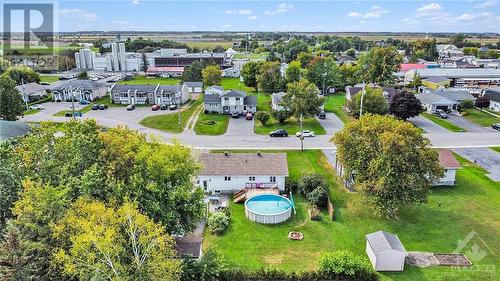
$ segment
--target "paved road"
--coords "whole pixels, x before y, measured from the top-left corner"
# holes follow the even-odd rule
[[[108,110],[91,112],[84,114],[84,118],[94,118],[99,125],[107,127],[115,127],[119,125],[124,125],[137,130],[146,134],[152,134],[157,136],[165,142],[171,142],[173,139],[180,140],[185,144],[196,148],[207,149],[300,149],[300,140],[293,136],[286,138],[271,138],[265,135],[245,134],[227,134],[220,136],[203,136],[195,135],[186,131],[179,134],[173,134],[145,127],[137,123],[144,117],[157,114],[165,114],[167,111],[158,111],[154,112],[147,108],[138,108],[133,111],[127,111],[123,108],[109,108]],[[443,148],[480,147],[485,147],[500,146],[500,132],[455,133],[445,130],[438,132],[432,132],[424,134],[430,139],[433,146]],[[69,109],[68,103],[46,103],[45,109],[36,114],[24,117],[21,121],[30,122],[34,122],[46,120],[52,120],[58,122],[64,122],[70,119],[65,117],[54,117],[52,114],[65,109]],[[311,149],[330,149],[335,148],[329,140],[335,131],[337,124],[334,118],[327,117],[326,122],[334,122],[325,124],[328,134],[311,138],[306,138],[304,142],[304,147]],[[239,118],[232,125],[238,126],[238,122],[244,126],[251,126],[249,121]],[[247,132],[253,130],[243,129]]]
[[[495,181],[500,181],[500,153],[496,152],[489,148],[461,148],[457,149],[454,149],[455,152],[469,160],[476,163],[489,172],[488,177]]]
[[[332,134],[342,129],[344,125],[342,121],[340,120],[336,114],[332,113],[326,113],[326,119],[320,119],[316,117],[318,121],[327,132]]]
[[[474,123],[463,117],[453,113],[449,113],[448,116],[447,120],[452,123],[462,128],[468,132],[489,132],[493,130],[490,128],[480,126]]]
[[[425,131],[425,132],[430,133],[449,132],[448,130],[440,126],[428,119],[422,116],[418,116],[408,119],[408,120],[416,126],[419,127]]]

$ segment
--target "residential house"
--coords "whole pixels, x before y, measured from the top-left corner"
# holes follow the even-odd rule
[[[429,113],[435,113],[437,109],[440,109],[446,111],[444,112],[450,111],[457,108],[459,102],[442,96],[434,93],[427,93],[423,94],[418,94],[416,95],[417,99],[419,99],[421,103],[423,108]]]
[[[201,154],[200,159],[202,165],[202,169],[198,175],[198,183],[203,189],[207,193],[217,194],[222,193],[233,193],[248,188],[276,188],[282,191],[285,191],[285,178],[288,177],[288,166],[286,153],[226,153],[207,153]]]
[[[238,52],[233,49],[233,48],[229,48],[223,53],[225,53],[227,57],[231,58]]]
[[[452,80],[445,77],[436,76],[434,77],[430,77],[422,79],[422,85],[423,85],[434,90],[435,90],[441,87],[449,87]]]
[[[286,73],[286,69],[287,70],[289,65],[288,64],[283,62],[284,63],[281,63],[280,67],[280,71],[281,77],[285,77]]]
[[[195,95],[203,93],[203,82],[184,82],[182,89],[183,93],[185,91],[191,95]]]
[[[72,99],[77,100],[81,100],[94,101],[94,100],[104,96],[108,93],[107,86],[103,83],[98,82],[89,80],[70,80],[59,83],[52,87],[48,87],[52,90],[54,101],[68,101]]]
[[[455,88],[441,88],[431,92],[433,93],[449,99],[455,101],[459,103],[463,101],[468,100],[474,101],[476,99],[469,91],[465,89]]]
[[[361,91],[362,91],[363,87],[361,86],[357,86],[357,85],[355,86],[346,86],[345,89],[345,94],[346,100],[352,100],[352,99],[355,95]]]
[[[363,86],[360,84],[353,86],[346,86],[345,88],[345,92],[346,100],[351,100],[359,93],[363,90]],[[367,87],[375,88],[379,88],[382,89],[382,95],[389,101],[391,100],[393,96],[397,94],[400,91],[396,89],[391,87],[381,87],[371,84],[373,85],[367,85]]]
[[[500,83],[500,69],[470,68],[472,69],[458,69],[436,68],[432,68],[430,69],[417,69],[406,71],[404,79],[406,83],[413,81],[414,76],[417,75],[423,79],[431,77],[445,77],[452,80],[450,84],[451,86],[460,85],[476,84],[485,85],[489,85],[496,84]]]
[[[26,98],[28,103],[29,102],[39,100],[45,96],[46,94],[46,87],[35,82],[31,82],[23,85],[19,85],[15,87],[21,95],[24,102],[26,102]]]
[[[437,186],[451,186],[455,185],[456,174],[457,170],[461,168],[460,163],[456,159],[453,154],[450,150],[442,149],[438,149],[439,157],[439,164],[443,167],[444,171],[444,176],[432,185]]]
[[[21,122],[10,121],[0,120],[0,143],[7,140],[12,138],[21,137],[27,135],[31,130],[31,128],[27,123]]]
[[[482,95],[490,101],[489,109],[494,111],[496,112],[500,112],[500,87],[497,87],[493,88],[489,88],[484,90]]]
[[[462,51],[454,45],[450,44],[437,44],[436,46],[440,58],[450,57],[454,57],[455,56],[460,57],[464,55]]]
[[[110,96],[113,103],[124,104],[160,104],[185,103],[190,97],[189,93],[185,91],[182,91],[180,85],[162,85],[158,84],[154,85],[140,85],[114,84],[110,89]]]
[[[230,68],[229,68],[222,70],[222,75],[223,77],[234,78],[240,77],[240,69],[232,67]]]
[[[341,65],[346,64],[351,64],[356,62],[356,59],[351,57],[352,56],[346,55],[339,55],[336,60],[337,64]]]
[[[255,113],[257,105],[257,98],[254,96],[247,96],[246,92],[237,90],[231,90],[227,91],[223,91],[221,94],[205,95],[204,98],[204,107],[205,111],[218,113],[223,114],[231,114],[235,113],[242,114],[246,112]]]
[[[365,251],[373,267],[377,271],[403,271],[406,257],[408,254],[406,250],[397,235],[383,231],[378,231],[365,235],[366,241]]]
[[[282,104],[283,100],[283,97],[287,94],[284,92],[277,92],[279,93],[274,93],[271,95],[272,105],[272,109],[278,111],[283,110],[284,108]]]
[[[183,67],[178,67],[174,66],[170,67],[166,66],[167,67],[148,67],[148,69],[146,73],[146,75],[151,76],[156,76],[166,78],[176,78],[181,77],[183,73],[185,68]]]
[[[206,88],[204,92],[206,96],[207,95],[221,95],[224,90],[225,89],[221,86],[215,85],[214,86],[210,86]]]

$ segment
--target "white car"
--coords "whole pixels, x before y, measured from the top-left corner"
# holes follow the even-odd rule
[[[39,110],[44,109],[44,106],[40,104],[36,104],[38,105],[33,105],[28,108],[31,109],[35,109]]]
[[[303,135],[303,137],[314,137],[315,135],[313,131],[308,130],[304,130],[301,135],[301,132],[297,132],[296,135],[297,137],[301,137],[299,136]]]

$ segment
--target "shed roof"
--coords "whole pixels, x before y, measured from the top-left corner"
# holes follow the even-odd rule
[[[287,157],[285,153],[261,153],[260,156],[256,153],[228,153],[227,156],[223,153],[205,153],[200,156],[200,160],[203,166],[199,175],[213,176],[262,175],[275,175],[288,176],[288,170]]]
[[[183,83],[190,87],[201,87],[203,86],[203,82],[194,81],[190,82],[188,81]]]
[[[450,150],[443,149],[439,149],[438,151],[439,155],[439,159],[440,165],[444,168],[460,168],[461,166],[459,162],[458,162],[453,154]]]
[[[397,235],[383,231],[376,231],[378,232],[371,233],[366,235],[366,239],[375,254],[378,254],[390,250],[395,250],[400,252],[407,253],[407,252]]]

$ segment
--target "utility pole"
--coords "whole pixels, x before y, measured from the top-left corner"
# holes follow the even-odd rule
[[[71,94],[72,112],[72,117],[76,120],[75,112],[74,99],[74,94],[72,85],[71,81],[69,81],[69,85]]]
[[[23,94],[25,102],[26,110],[30,109],[29,108],[28,101],[28,95],[26,93],[24,81],[24,78],[21,78],[21,79]]]
[[[176,92],[177,98],[178,115],[178,126],[180,130],[181,127],[181,116],[180,103],[181,95],[179,91],[179,84],[177,84],[177,94]]]
[[[300,121],[300,135],[301,147],[301,151],[304,151],[304,143],[303,126],[303,115],[301,112]]]
[[[363,107],[363,101],[365,93],[365,83],[363,80],[363,86],[361,95],[360,108],[360,112],[359,117],[363,116],[362,115]]]

